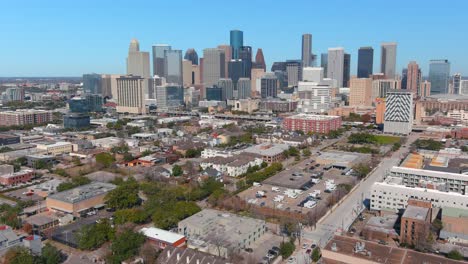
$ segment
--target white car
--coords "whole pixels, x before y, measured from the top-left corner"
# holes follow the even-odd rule
[[[302,249],[307,249],[308,248],[308,244],[304,243],[302,246]]]
[[[296,258],[294,257],[290,257],[287,261],[288,264],[293,264],[297,263],[296,260]]]

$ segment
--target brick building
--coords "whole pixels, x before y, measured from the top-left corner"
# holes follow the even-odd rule
[[[326,134],[330,132],[338,129],[341,127],[342,121],[340,116],[317,115],[307,114],[299,114],[292,116],[288,117],[283,120],[283,129],[290,131],[295,131],[299,130],[305,133],[312,132]]]
[[[4,185],[5,186],[15,185],[29,181],[34,177],[34,171],[29,169],[25,170],[22,170],[17,172],[0,175],[0,184]]]
[[[175,247],[186,247],[187,240],[185,236],[180,234],[152,227],[145,227],[139,231],[155,246],[160,249],[164,249],[168,246]]]
[[[20,126],[24,125],[43,124],[49,122],[53,120],[53,116],[51,111],[38,110],[34,110],[28,109],[29,110],[5,111],[0,113],[0,126]]]
[[[400,239],[400,243],[405,243],[409,245],[414,245],[416,246],[426,239],[430,231],[430,227],[432,216],[432,206],[430,202],[419,200],[410,199],[404,213],[401,218]]]

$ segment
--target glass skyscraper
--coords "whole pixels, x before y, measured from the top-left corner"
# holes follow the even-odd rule
[[[165,59],[165,51],[170,50],[171,50],[171,46],[164,44],[159,44],[152,46],[152,56],[153,64],[153,75],[157,75],[160,77],[164,77]]]
[[[324,78],[328,78],[327,74],[328,68],[328,54],[326,53],[322,53],[321,56],[321,66],[324,70]]]
[[[431,83],[431,95],[438,94],[446,94],[448,93],[450,73],[450,62],[445,59],[440,60],[431,60],[429,67],[429,80]]]
[[[243,31],[237,30],[231,30],[230,33],[230,45],[232,49],[232,59],[239,59],[239,57],[240,51],[243,45]]]
[[[102,75],[93,73],[91,74],[84,74],[82,78],[83,78],[83,89],[85,93],[96,94],[100,94],[102,93],[101,88],[101,76]]]
[[[374,51],[372,47],[360,47],[358,51],[358,64],[357,77],[360,78],[369,78],[369,76],[373,74],[373,55]]]
[[[182,85],[182,51],[180,50],[166,50],[165,52],[165,56],[164,77],[166,78],[166,82],[169,83],[173,83],[177,84]]]
[[[191,61],[193,65],[198,65],[198,55],[196,51],[192,48],[191,48],[187,50],[184,56],[185,61],[186,60],[190,60]]]

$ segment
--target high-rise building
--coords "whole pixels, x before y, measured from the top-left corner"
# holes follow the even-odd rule
[[[206,90],[206,100],[211,101],[223,101],[223,89],[220,87],[216,87],[218,86],[214,85],[210,87],[207,87]]]
[[[424,98],[425,97],[429,97],[431,93],[431,83],[426,80],[427,81],[422,82],[420,86],[420,91],[418,93],[419,96]]]
[[[183,83],[183,87],[189,87],[193,85],[194,85],[194,81],[192,67],[193,65],[191,60],[184,59],[182,62]]]
[[[401,89],[405,90],[407,89],[408,73],[408,68],[403,68],[402,71],[401,85]]]
[[[396,65],[397,47],[397,43],[395,42],[387,42],[381,44],[381,72],[385,74],[386,78],[390,79],[394,79],[396,76]]]
[[[17,126],[43,124],[53,121],[53,112],[51,111],[40,110],[28,109],[20,109],[22,110],[10,111],[0,111],[0,127],[5,126]]]
[[[349,105],[352,106],[372,106],[372,79],[370,78],[353,78],[350,80],[350,84]]]
[[[156,97],[157,105],[158,109],[167,110],[176,109],[183,105],[184,101],[184,90],[181,85],[173,84],[168,83],[164,85],[156,87]]]
[[[204,54],[203,59],[203,83],[205,87],[210,87],[218,83],[219,79],[224,78],[225,76],[225,55],[224,50],[216,48],[207,48],[209,49],[204,49],[203,54]]]
[[[149,52],[143,52],[139,51],[139,44],[136,39],[132,39],[130,44],[129,49],[127,60],[127,74],[131,75],[140,76],[144,78],[150,78],[150,65]]]
[[[222,90],[222,100],[229,100],[234,99],[234,85],[232,80],[228,78],[221,78],[223,79],[219,79],[217,87],[220,87]]]
[[[243,63],[243,77],[251,78],[250,77],[252,66],[252,48],[249,46],[242,46],[239,53],[239,59],[241,59]]]
[[[324,81],[323,76],[323,68],[309,67],[304,67],[303,70],[303,79],[305,80],[298,83],[298,94],[299,100],[297,108],[297,112],[308,113],[323,113],[329,110],[330,106],[331,106],[332,88],[328,83]]]
[[[69,112],[76,113],[86,113],[90,111],[89,106],[85,98],[79,97],[74,97],[67,101],[68,105],[68,108]]]
[[[243,61],[239,59],[237,60],[232,59],[228,64],[228,76],[232,81],[234,84],[235,86],[240,77],[246,77],[244,74],[244,65]]]
[[[468,80],[460,80],[460,90],[459,94],[468,96]]]
[[[102,94],[102,78],[100,74],[93,73],[91,74],[83,74],[83,87],[84,93],[97,94]]]
[[[440,60],[431,60],[429,67],[429,80],[431,83],[431,95],[442,94],[447,94],[448,92],[450,73],[450,62],[444,58]]]
[[[375,123],[378,125],[382,125],[384,122],[384,118],[386,105],[385,98],[377,98],[375,101],[376,112],[375,117]]]
[[[453,94],[460,94],[460,88],[461,74],[459,73],[455,73],[457,74],[454,74],[452,82],[453,84]]]
[[[196,51],[192,48],[189,49],[188,48],[184,56],[184,59],[187,60],[192,61],[190,62],[194,65],[198,65],[198,55]]]
[[[422,79],[421,72],[419,66],[415,61],[412,61],[408,64],[407,69],[407,73],[406,90],[413,93],[413,94],[417,94],[420,90],[420,86]]]
[[[21,102],[24,101],[25,93],[24,89],[20,87],[10,87],[6,89],[5,93],[6,101],[11,102],[17,101]]]
[[[128,76],[122,76],[117,79],[118,104],[116,109],[118,113],[144,114],[146,113],[145,103],[144,100],[145,92],[148,89],[146,80],[139,76],[126,75]]]
[[[321,56],[321,66],[324,70],[324,77],[327,78],[328,78],[328,54],[326,53],[322,53]]]
[[[302,63],[302,67],[308,67],[312,66],[311,60],[312,58],[312,35],[310,34],[303,34],[302,37],[302,58],[301,56]]]
[[[251,97],[251,80],[247,78],[240,78],[237,83],[237,96],[234,96],[238,99],[246,99]]]
[[[251,93],[249,96],[253,97],[257,97],[260,95],[261,91],[261,77],[265,74],[265,70],[258,68],[253,68],[251,72]]]
[[[288,82],[288,87],[296,87],[301,79],[301,66],[299,61],[288,61],[286,67],[287,76]]]
[[[278,80],[275,74],[270,72],[269,73],[265,73],[261,78],[261,98],[276,97],[277,97],[278,87]]]
[[[103,103],[103,96],[99,94],[86,94],[85,97],[86,102],[88,106],[89,111],[92,112],[100,112],[104,109],[102,109]]]
[[[227,77],[228,75],[228,64],[232,59],[232,47],[228,45],[218,45],[217,48],[223,50],[225,54],[225,75],[223,76]]]
[[[358,62],[357,77],[360,78],[369,78],[369,76],[373,74],[373,57],[374,51],[372,47],[360,47],[358,51]]]
[[[266,65],[262,49],[260,48],[258,48],[256,53],[255,60],[255,66],[252,68],[259,68],[264,70],[265,72],[266,70]]]
[[[117,78],[121,76],[121,74],[105,74],[101,75],[101,86],[102,96],[105,97],[112,98],[117,100]]]
[[[386,106],[385,114],[384,119],[384,132],[387,133],[402,134],[406,135],[410,133],[412,129],[413,121],[413,93],[403,90],[392,90],[387,93]]]
[[[166,44],[157,44],[152,46],[152,50],[153,68],[153,75],[157,75],[158,76],[163,77],[165,72],[165,52],[169,50],[171,50],[171,46]]]
[[[351,64],[351,55],[347,53],[344,54],[343,72],[343,82],[342,86],[345,87],[349,87],[350,74]]]
[[[327,78],[335,79],[342,88],[344,81],[343,76],[344,78],[344,60],[345,55],[344,48],[339,47],[337,48],[330,48],[328,49],[327,70]]]
[[[177,84],[182,85],[183,81],[182,72],[182,51],[180,50],[168,50],[166,51],[165,52],[165,57],[164,76],[166,79],[167,83],[173,83]]]
[[[232,49],[232,59],[239,59],[239,55],[241,48],[243,45],[243,31],[237,30],[231,30],[230,33],[230,45]]]
[[[390,79],[377,79],[372,81],[372,101],[373,101],[377,98],[386,98],[388,92],[395,89],[397,90],[401,89],[401,82],[400,80]]]

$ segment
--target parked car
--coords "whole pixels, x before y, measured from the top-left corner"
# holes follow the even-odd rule
[[[252,253],[253,251],[253,249],[251,248],[245,248],[245,251],[249,253]]]
[[[296,258],[294,257],[290,257],[287,261],[288,264],[293,264],[297,263]]]
[[[308,248],[308,244],[304,243],[302,246],[303,249],[307,249]]]

